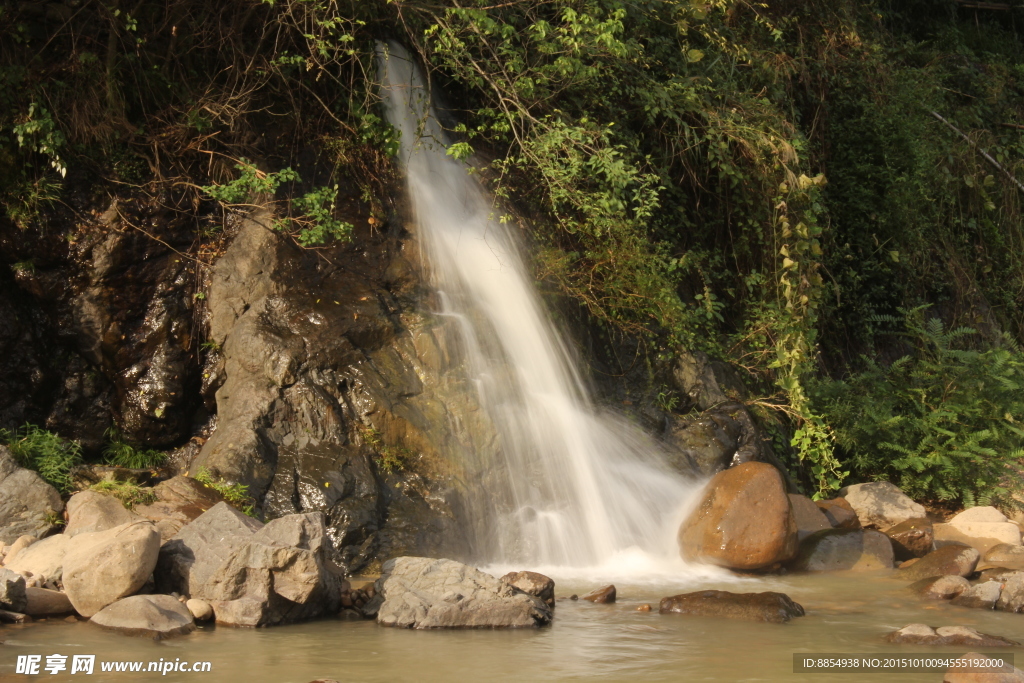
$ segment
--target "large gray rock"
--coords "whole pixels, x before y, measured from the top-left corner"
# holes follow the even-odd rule
[[[887,569],[893,569],[893,548],[889,539],[882,533],[872,530],[829,529],[811,534],[802,542],[797,557],[790,566],[795,571],[832,571],[841,570],[864,571]]]
[[[381,625],[419,629],[448,628],[518,628],[544,626],[552,620],[552,610],[540,598],[530,595],[495,577],[453,560],[412,557],[399,557],[384,563],[382,575],[375,585],[376,619]]]
[[[185,526],[222,501],[224,497],[214,489],[206,486],[189,477],[180,475],[157,484],[153,489],[153,493],[156,497],[156,501],[148,505],[139,505],[135,507],[135,513],[153,521],[160,532],[162,540],[169,540]]]
[[[32,544],[22,550],[9,562],[4,566],[21,574],[31,573],[33,577],[40,577],[44,583],[59,582],[62,576],[64,558],[68,549],[70,538],[62,534],[58,534]]]
[[[68,521],[64,534],[69,537],[73,537],[81,533],[89,533],[107,530],[142,519],[130,511],[116,498],[91,490],[86,490],[75,494],[68,500],[67,507]]]
[[[24,577],[8,569],[0,568],[0,609],[18,613],[25,613],[27,605],[26,584]]]
[[[35,472],[18,466],[9,449],[5,446],[0,446],[0,543],[10,544],[24,534],[40,538],[48,534],[53,526],[53,521],[64,508],[60,495]]]
[[[58,591],[34,587],[26,587],[27,604],[25,613],[33,617],[41,617],[73,613],[74,609],[66,594]]]
[[[719,590],[707,590],[663,598],[660,603],[660,613],[735,618],[772,623],[784,623],[795,617],[805,615],[803,607],[782,593],[772,592],[738,594]]]
[[[104,531],[80,534],[71,540],[63,561],[63,587],[76,610],[81,616],[90,617],[117,600],[134,594],[143,587],[155,568],[160,547],[159,533],[151,522],[130,523]]]
[[[254,533],[263,527],[262,523],[240,512],[222,501],[185,526],[163,546],[160,552],[156,580],[158,590],[169,593],[174,591],[193,596],[201,595],[219,568],[250,540]]]
[[[880,481],[848,486],[843,488],[838,492],[856,512],[862,527],[875,527],[884,531],[904,521],[926,517],[926,510],[907,496],[897,487],[889,482]]]
[[[186,634],[195,629],[193,618],[187,607],[177,599],[168,595],[138,595],[119,600],[107,606],[92,617],[89,622],[99,626],[132,635],[167,637]]]
[[[262,525],[222,502],[180,530],[162,549],[157,583],[163,590],[178,590],[192,598],[205,600],[212,606],[217,623],[241,626],[264,626],[295,622],[333,612],[339,605],[341,578],[328,556],[330,542],[322,514],[318,512],[285,516]]]
[[[899,569],[898,574],[900,578],[914,581],[926,578],[948,575],[957,575],[966,577],[973,573],[980,558],[978,551],[971,547],[959,545],[953,545],[940,548],[921,558],[908,567]]]

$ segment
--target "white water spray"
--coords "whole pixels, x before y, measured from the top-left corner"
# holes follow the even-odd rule
[[[480,402],[500,433],[503,462],[496,483],[488,486],[488,508],[475,513],[489,516],[490,538],[477,540],[488,561],[554,567],[592,567],[616,564],[619,557],[638,572],[637,556],[680,564],[674,538],[682,508],[692,496],[697,485],[663,465],[655,444],[621,417],[597,413],[563,343],[544,313],[510,227],[492,218],[493,202],[465,164],[446,154],[448,141],[437,119],[421,71],[401,45],[379,47],[382,91],[389,122],[401,133],[401,151],[419,235],[425,247],[444,311],[459,324],[469,374],[478,387]]]

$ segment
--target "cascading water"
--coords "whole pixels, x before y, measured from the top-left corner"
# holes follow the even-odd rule
[[[681,508],[692,495],[696,484],[661,465],[656,446],[622,418],[597,413],[563,343],[543,311],[509,226],[493,219],[493,202],[465,164],[446,154],[448,142],[436,116],[420,69],[399,44],[379,46],[382,93],[389,122],[401,133],[401,152],[419,235],[425,247],[444,314],[459,326],[468,372],[478,388],[480,403],[500,433],[503,463],[496,483],[488,485],[488,509],[475,512],[488,516],[489,537],[477,540],[484,559],[499,563],[523,563],[532,566],[586,567],[608,562],[610,558],[637,553],[678,558],[673,536]]]

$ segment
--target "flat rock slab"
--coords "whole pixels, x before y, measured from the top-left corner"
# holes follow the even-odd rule
[[[102,609],[90,619],[90,623],[131,635],[153,636],[166,637],[186,634],[195,629],[193,618],[187,607],[174,597],[167,595],[138,595],[119,600]]]
[[[969,627],[963,626],[950,626],[934,628],[925,624],[910,624],[885,636],[886,642],[897,644],[922,645],[966,646],[975,647],[1011,647],[1019,643],[999,636],[981,633]]]
[[[660,603],[659,611],[663,614],[679,614],[743,619],[773,623],[785,623],[791,618],[805,615],[804,608],[784,594],[773,592],[751,593],[740,594],[717,590],[707,590],[663,598]]]
[[[551,622],[553,611],[540,598],[530,595],[495,577],[463,564],[451,560],[415,557],[399,557],[384,563],[382,575],[375,585],[378,623],[387,626],[422,629],[451,628],[519,628],[543,626]]]
[[[855,511],[862,527],[876,527],[884,531],[902,522],[912,519],[926,518],[926,509],[907,496],[896,486],[888,482],[880,481],[853,485],[840,489],[839,495],[844,498]]]
[[[959,545],[950,545],[938,549],[921,558],[908,567],[899,569],[898,574],[899,578],[915,581],[926,578],[948,575],[955,575],[966,577],[973,573],[980,558],[980,554],[975,548]]]

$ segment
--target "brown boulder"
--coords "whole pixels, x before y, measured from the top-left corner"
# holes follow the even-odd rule
[[[580,598],[597,604],[610,604],[616,602],[616,589],[614,585],[609,585],[590,592]]]
[[[831,529],[832,525],[820,508],[806,496],[795,494],[788,494],[791,503],[798,534],[798,540],[801,541],[806,537],[818,531]]]
[[[933,550],[933,529],[931,521],[925,518],[904,521],[884,531],[892,543],[896,559],[900,561],[904,561],[916,557],[923,557]]]
[[[791,559],[797,551],[797,529],[790,501],[781,475],[773,466],[758,462],[748,462],[716,474],[705,488],[701,502],[680,527],[678,536],[681,556],[686,560],[699,561],[739,570],[759,569]]]
[[[853,508],[845,498],[839,497],[834,499],[816,501],[816,505],[818,506],[834,528],[853,529],[860,529],[861,525],[856,513]]]
[[[976,567],[980,556],[977,550],[968,546],[956,545],[950,545],[938,549],[921,558],[911,566],[897,570],[900,579],[914,580],[945,575],[957,575],[966,577],[973,573]]]
[[[908,589],[926,598],[944,600],[953,599],[969,589],[971,584],[963,577],[958,575],[944,575],[946,576],[931,577],[920,580],[910,585]]]
[[[794,617],[805,615],[804,609],[785,594],[770,592],[738,594],[719,590],[707,590],[663,598],[660,603],[659,612],[663,614],[680,614],[744,619],[774,623],[784,623]]]

